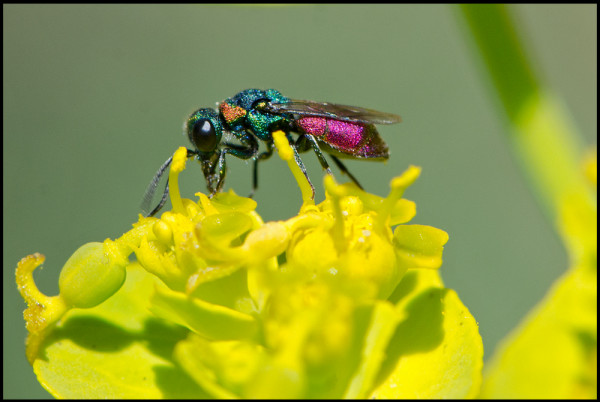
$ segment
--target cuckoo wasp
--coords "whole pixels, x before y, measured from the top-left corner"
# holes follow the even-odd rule
[[[230,154],[238,158],[253,160],[253,194],[258,186],[258,162],[272,156],[274,146],[272,133],[279,129],[284,132],[293,149],[296,162],[310,183],[305,167],[298,154],[313,149],[326,173],[332,174],[323,152],[328,153],[334,162],[358,187],[363,188],[338,158],[345,158],[381,161],[389,158],[388,148],[376,129],[375,124],[395,124],[401,121],[400,116],[359,107],[292,99],[286,97],[274,89],[263,90],[246,89],[218,104],[218,110],[207,108],[200,109],[191,114],[183,127],[194,149],[188,149],[188,157],[197,159],[201,165],[211,197],[222,189],[226,173],[226,156]],[[160,179],[173,159],[169,158],[160,168],[147,189],[142,207],[147,211]],[[168,180],[160,202],[147,216],[152,216],[162,208],[168,196]],[[260,152],[258,139],[265,144],[267,150]],[[291,133],[298,134],[295,139]],[[230,134],[225,139],[223,134]]]

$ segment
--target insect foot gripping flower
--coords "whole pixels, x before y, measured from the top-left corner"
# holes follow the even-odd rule
[[[27,321],[31,336],[37,333],[37,346],[29,354],[39,380],[54,396],[66,398],[346,398],[454,398],[474,396],[480,387],[483,349],[476,322],[452,290],[444,288],[437,271],[448,236],[444,231],[427,226],[406,224],[416,213],[415,203],[401,198],[405,189],[418,177],[420,169],[412,167],[391,182],[391,192],[384,198],[366,193],[353,184],[337,185],[331,177],[325,177],[326,200],[315,206],[306,176],[295,171],[294,154],[281,131],[273,136],[280,157],[288,161],[305,199],[299,214],[285,221],[264,223],[255,211],[256,202],[229,192],[216,194],[212,199],[198,192],[199,202],[180,198],[177,181],[187,156],[183,147],[174,154],[169,177],[172,211],[165,212],[158,218],[140,218],[133,230],[111,243],[121,267],[132,252],[138,261],[127,265],[127,277],[123,286],[109,274],[99,275],[113,265],[103,248],[92,246],[94,258],[76,258],[65,277],[70,286],[98,287],[97,296],[83,296],[77,291],[62,291],[56,300],[38,293],[31,279],[19,280],[23,295],[36,310]],[[18,277],[40,263],[39,256],[29,256],[18,266]],[[99,280],[93,283],[79,280],[78,270],[90,271]],[[32,331],[29,321],[52,322]]]

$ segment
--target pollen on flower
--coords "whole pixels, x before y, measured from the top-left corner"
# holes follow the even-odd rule
[[[363,203],[358,196],[351,195],[347,195],[340,200],[341,209],[344,216],[354,215],[358,215],[363,213],[364,208]]]

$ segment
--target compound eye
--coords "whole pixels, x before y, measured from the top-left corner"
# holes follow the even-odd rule
[[[214,150],[218,144],[217,143],[217,137],[215,129],[213,125],[210,120],[206,119],[199,119],[193,126],[190,135],[190,139],[198,150],[202,152],[210,152]]]

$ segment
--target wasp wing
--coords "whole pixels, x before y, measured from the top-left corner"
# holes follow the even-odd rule
[[[366,124],[393,124],[401,122],[401,117],[395,114],[380,112],[375,110],[352,106],[301,100],[292,100],[287,103],[267,103],[266,110],[271,113],[278,114],[286,113],[295,114],[303,116],[316,116],[345,121],[365,123]]]

